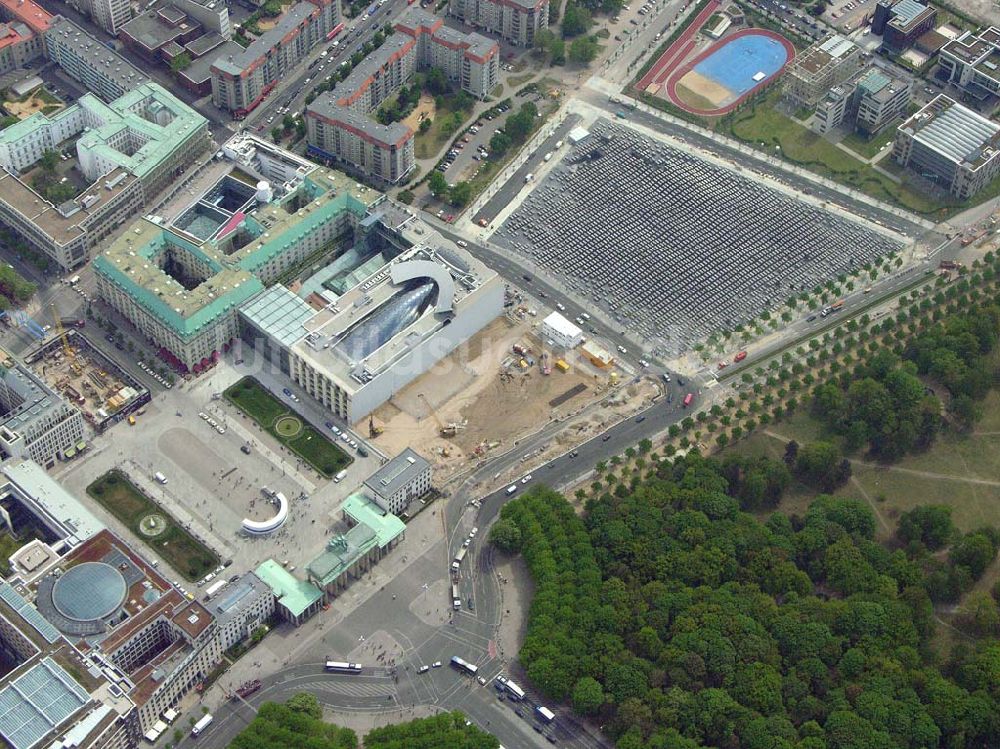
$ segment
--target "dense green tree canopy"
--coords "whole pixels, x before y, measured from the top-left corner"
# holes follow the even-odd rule
[[[894,551],[875,541],[875,517],[865,501],[818,495],[801,518],[775,514],[763,523],[739,509],[774,505],[788,480],[785,462],[738,458],[717,462],[691,453],[618,491],[590,499],[581,518],[559,494],[539,487],[506,505],[501,512],[502,538],[519,528],[519,547],[537,584],[520,659],[533,685],[550,699],[567,700],[578,713],[595,716],[623,749],[718,747],[758,749],[908,749],[1000,746],[1000,644],[988,639],[977,647],[959,646],[950,662],[941,665],[930,655],[929,640],[934,631],[932,598],[949,589],[964,591],[995,557],[999,538],[987,529],[955,537],[948,516],[931,507],[906,515],[901,533],[921,542]],[[990,597],[971,598],[964,615],[983,633],[1000,629],[1000,613]],[[905,376],[873,378],[897,403],[923,399]],[[854,394],[865,419],[876,420],[884,394],[867,383],[868,395]],[[839,465],[835,455],[806,458],[829,470]],[[925,541],[950,548],[948,556],[931,556]],[[798,463],[811,446],[790,450],[789,462]]]
[[[308,693],[301,693],[292,697],[284,704],[264,703],[251,723],[229,744],[229,749],[357,749],[359,743],[355,731],[322,722],[322,710],[315,696]],[[364,738],[364,749],[499,749],[499,740],[473,725],[466,725],[466,718],[458,711],[373,729]]]

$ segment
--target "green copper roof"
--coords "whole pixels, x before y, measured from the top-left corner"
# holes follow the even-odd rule
[[[292,575],[274,560],[268,559],[258,566],[255,573],[262,581],[270,587],[281,604],[294,616],[299,616],[322,597],[322,592],[310,583],[299,580]]]

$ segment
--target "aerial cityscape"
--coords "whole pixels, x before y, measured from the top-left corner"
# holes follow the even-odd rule
[[[990,0],[0,0],[0,740],[10,749],[530,749],[969,749],[1000,746],[1000,7]]]

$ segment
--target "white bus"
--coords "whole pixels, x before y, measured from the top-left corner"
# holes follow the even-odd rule
[[[525,693],[516,683],[508,679],[505,684],[505,688],[513,700],[520,701],[524,699]]]
[[[552,722],[556,717],[554,713],[546,707],[542,706],[536,707],[536,712],[540,719],[547,724]]]
[[[464,559],[467,551],[466,547],[461,547],[454,558],[454,562],[460,565]]]
[[[325,667],[326,671],[336,673],[355,674],[359,674],[362,672],[362,668],[361,664],[342,662],[327,661]]]
[[[198,736],[213,722],[213,716],[210,714],[205,714],[193,727],[191,733],[194,738]]]
[[[457,656],[453,656],[451,659],[451,665],[458,670],[474,676],[478,671],[478,667],[469,663]]]

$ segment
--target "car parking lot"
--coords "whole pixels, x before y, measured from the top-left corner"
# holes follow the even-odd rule
[[[818,40],[826,36],[828,31],[823,20],[818,19],[805,11],[802,6],[788,4],[787,0],[751,0],[750,4],[765,14],[774,18],[801,36]]]
[[[530,93],[524,96],[512,96],[510,105],[498,105],[498,112],[486,112],[474,123],[469,128],[445,157],[443,163],[435,168],[443,172],[448,184],[454,184],[472,179],[476,174],[484,161],[489,158],[489,143],[494,134],[503,128],[507,118],[519,109],[523,103],[531,101],[541,108],[542,98],[538,93]]]

